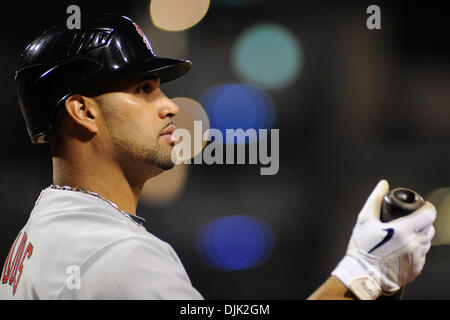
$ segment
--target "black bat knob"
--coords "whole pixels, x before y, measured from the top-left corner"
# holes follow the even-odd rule
[[[381,209],[380,220],[383,222],[388,222],[407,215],[415,211],[423,205],[424,201],[422,197],[416,192],[410,189],[404,188],[395,188],[388,193],[384,198]]]

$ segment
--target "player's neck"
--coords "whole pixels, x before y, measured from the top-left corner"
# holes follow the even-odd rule
[[[53,183],[60,185],[69,185],[67,186],[82,188],[89,191],[98,193],[106,199],[115,203],[121,210],[132,214],[136,214],[136,207],[145,181],[129,181],[117,165],[110,163],[100,162],[101,164],[83,161],[69,161],[54,157],[53,160]]]

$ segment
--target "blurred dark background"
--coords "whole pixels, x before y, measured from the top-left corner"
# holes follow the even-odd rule
[[[293,34],[302,47],[303,61],[301,70],[293,81],[281,88],[265,90],[273,101],[276,115],[273,127],[280,129],[280,167],[277,175],[261,176],[257,165],[190,165],[182,188],[172,200],[163,204],[141,201],[137,213],[146,219],[148,230],[172,245],[180,257],[195,287],[208,299],[304,299],[325,280],[344,254],[357,214],[375,185],[382,178],[388,179],[391,187],[410,187],[425,196],[450,186],[450,35],[444,2],[430,1],[419,7],[408,1],[347,2],[343,1],[257,1],[248,6],[235,6],[212,0],[208,12],[200,22],[184,32],[184,57],[193,61],[193,68],[185,77],[162,88],[169,97],[185,96],[198,100],[209,87],[222,83],[243,82],[233,70],[230,54],[235,41],[246,28],[259,23],[280,24]],[[41,189],[51,184],[51,160],[46,146],[30,144],[16,96],[13,78],[20,52],[45,28],[65,18],[67,5],[78,4],[83,12],[116,12],[135,18],[136,13],[145,14],[150,1],[42,1],[9,1],[2,4],[0,67],[2,80],[0,90],[3,108],[1,132],[0,187],[0,230],[0,262],[2,266],[15,236],[26,222]],[[197,250],[198,232],[204,224],[221,217],[244,214],[256,217],[266,222],[273,232],[273,248],[259,265],[241,270],[217,270],[206,263]],[[405,291],[405,299],[450,299],[450,247],[444,243],[431,247],[423,273]],[[366,7],[376,3],[381,9],[381,30],[368,30]],[[164,34],[173,38],[174,32],[166,32],[153,41],[152,33],[144,29],[157,55],[159,47],[164,47]],[[442,206],[439,213],[443,217],[448,211],[448,207]]]

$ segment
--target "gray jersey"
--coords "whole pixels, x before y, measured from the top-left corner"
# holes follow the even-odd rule
[[[148,232],[136,217],[131,218],[121,213],[106,202],[94,196],[78,192],[48,188],[42,191],[31,213],[28,221],[16,238],[6,259],[1,278],[0,299],[204,299],[197,290],[193,288],[184,268],[178,257],[170,245]]]

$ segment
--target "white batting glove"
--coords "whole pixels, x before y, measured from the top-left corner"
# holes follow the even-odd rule
[[[432,204],[427,202],[414,213],[387,223],[380,222],[380,211],[384,196],[389,192],[389,186],[386,180],[381,180],[370,195],[359,215],[348,246],[346,254],[332,273],[336,277],[360,299],[376,299],[383,293],[393,293],[416,278],[420,274],[425,263],[425,257],[431,246],[431,241],[435,232],[433,225],[436,215],[436,210]]]

